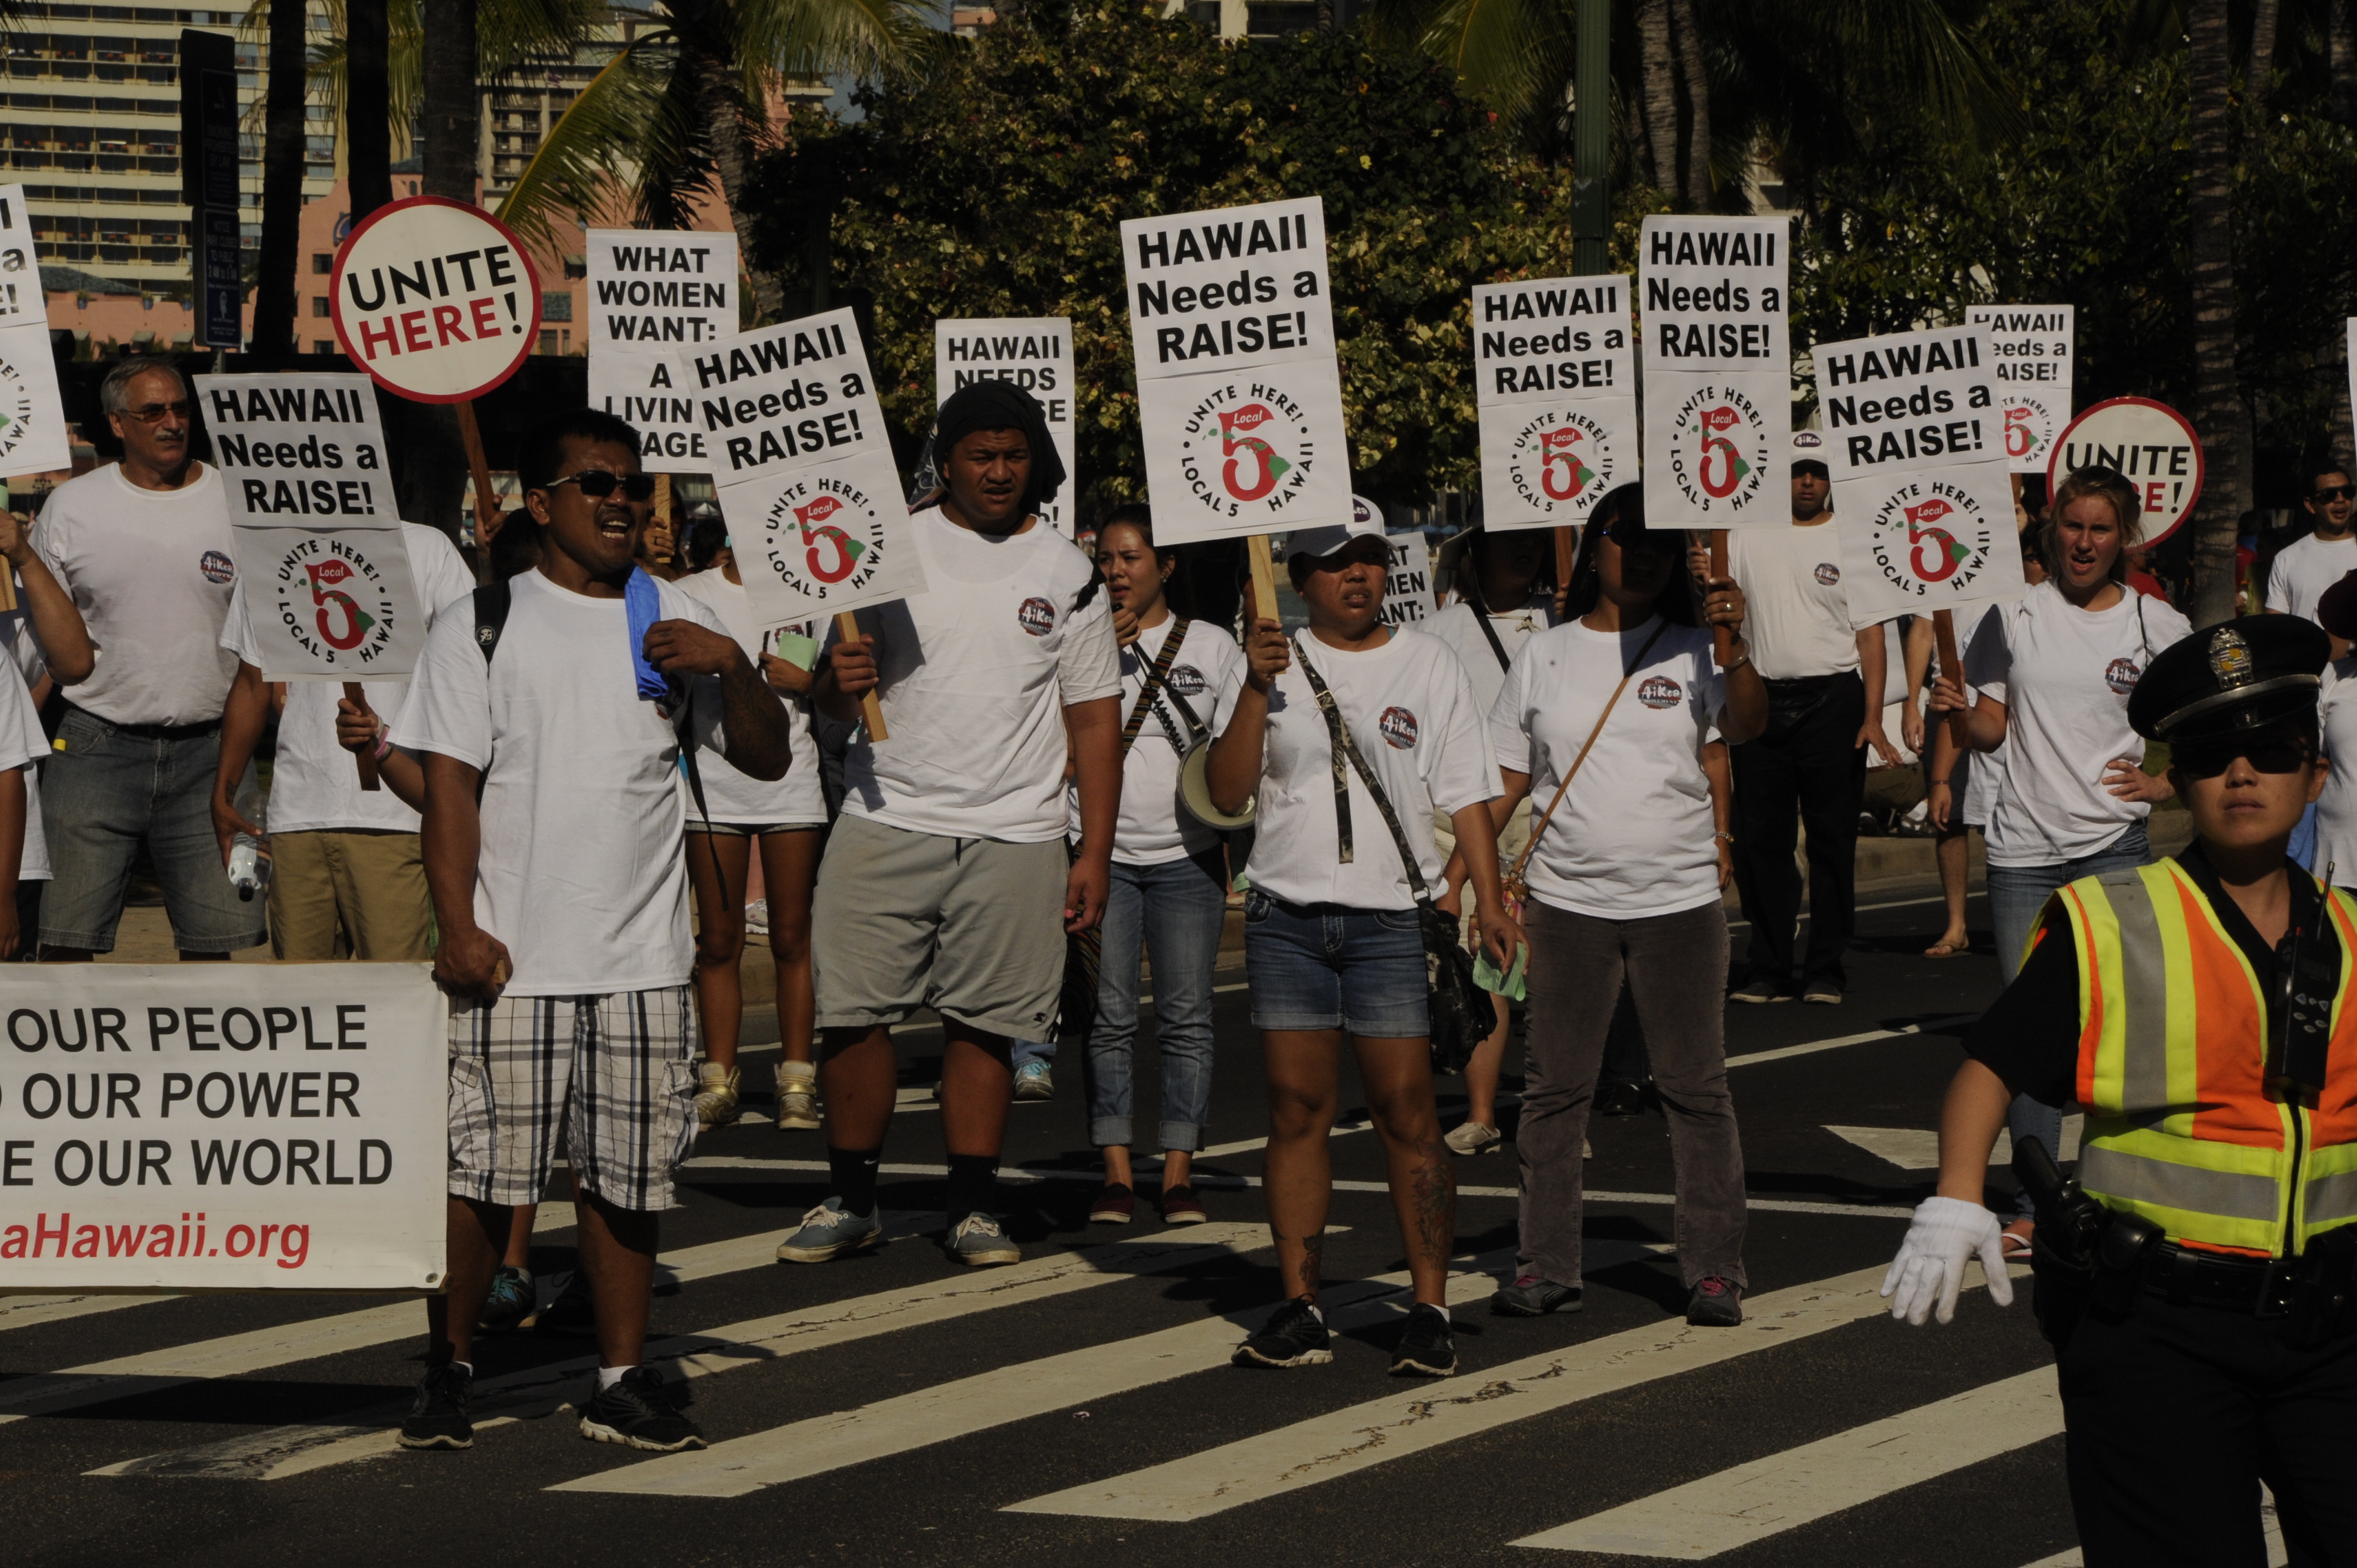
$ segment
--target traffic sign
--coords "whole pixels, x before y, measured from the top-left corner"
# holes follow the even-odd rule
[[[515,372],[536,342],[541,306],[539,285],[523,245],[514,233],[484,210],[446,198],[423,196],[391,203],[360,220],[336,253],[331,280],[332,317],[339,340],[350,360],[387,390],[414,402],[466,403],[494,389]]]
[[[2206,466],[2201,443],[2190,423],[2172,407],[2143,397],[2118,397],[2091,405],[2072,421],[2056,441],[2047,467],[2049,495],[2074,469],[2093,466],[2111,467],[2125,476],[2141,498],[2145,528],[2143,544],[2147,548],[2168,538],[2191,516],[2201,495]]]

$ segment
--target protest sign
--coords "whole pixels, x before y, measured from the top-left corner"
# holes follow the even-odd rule
[[[776,626],[920,594],[927,588],[897,469],[887,446],[833,461],[766,474],[721,487],[719,499],[736,545],[745,588],[763,626]]]
[[[2169,537],[2192,515],[2201,492],[2206,466],[2201,441],[2187,418],[2169,406],[2141,397],[2120,397],[2095,403],[2070,422],[2056,441],[2047,467],[2049,495],[2072,470],[2090,466],[2108,467],[2124,475],[2138,492],[2143,510],[2144,544],[2147,548]]]
[[[1327,360],[1335,356],[1321,199],[1312,198],[1125,220],[1120,228],[1129,288],[1134,353],[1140,381]]]
[[[425,630],[404,538],[398,529],[316,529],[240,524],[233,527],[233,544],[250,622],[268,681],[398,679],[413,672]]]
[[[606,349],[707,346],[736,335],[738,329],[738,244],[734,231],[618,230],[588,230],[586,236],[590,316],[588,341],[592,369]]]
[[[0,474],[23,474],[71,467],[71,448],[48,333],[45,294],[40,280],[25,188],[21,185],[0,186]]]
[[[1935,612],[2018,598],[2023,590],[2007,464],[1998,424],[1996,367],[1976,328],[1944,328],[1816,345],[1813,359],[1825,429],[1820,452],[1833,478],[1833,510],[1843,549],[1842,575],[1853,624],[1871,626],[1900,614]]]
[[[611,347],[594,350],[588,358],[589,403],[630,423],[641,435],[643,470],[657,474],[704,474],[712,471],[706,435],[690,385],[692,379],[683,357],[674,352]]]
[[[854,313],[847,307],[735,336],[711,347],[682,354],[716,480],[722,486],[876,452],[890,459],[889,441]]]
[[[26,189],[21,184],[0,186],[0,329],[24,326],[47,327],[46,296],[39,276]]]
[[[1792,424],[1787,277],[1789,225],[1784,220],[1653,216],[1642,220],[1640,249],[1645,411],[1643,461],[1647,517],[1655,526],[1728,527],[1785,524],[1783,456]]]
[[[1996,374],[2002,413],[2004,443],[2011,472],[2044,473],[2054,439],[2071,418],[2073,380],[2075,306],[2066,305],[1978,306],[1967,308],[1966,326],[1975,328]]]
[[[1351,495],[1337,361],[1283,363],[1243,373],[1139,381],[1139,403],[1150,496],[1155,499],[1157,542],[1169,544],[1295,529],[1337,521],[1350,514]]]
[[[1432,553],[1429,541],[1421,530],[1385,533],[1392,554],[1381,614],[1384,625],[1419,624],[1429,620],[1432,611]]]
[[[1654,526],[1717,528],[1788,522],[1785,450],[1790,435],[1790,382],[1782,373],[1717,376],[1649,370],[1646,374],[1646,410],[1642,446],[1647,521]]]
[[[1477,285],[1473,292],[1477,400],[1483,482],[1484,526],[1499,530],[1579,523],[1603,495],[1635,473],[1640,440],[1629,277],[1609,276]]]
[[[385,444],[374,391],[367,376],[347,373],[196,375],[193,383],[235,523],[296,524],[315,528],[398,530],[397,506],[384,460]]]
[[[1075,503],[1081,489],[1075,442],[1075,392],[1071,377],[1071,323],[1068,317],[1046,318],[943,318],[936,321],[936,405],[943,404],[956,390],[979,380],[1003,380],[1031,392],[1043,404],[1049,434],[1069,473],[1056,497],[1041,505],[1039,519],[1067,538],[1074,537]],[[937,467],[947,454],[934,454]]]
[[[447,1134],[447,1005],[424,962],[278,965],[9,966],[0,972],[0,1021],[10,1045],[0,1085],[0,1281],[10,1290],[132,1291],[205,1289],[433,1290],[443,1283]]]
[[[467,403],[501,383],[519,368],[534,345],[541,306],[538,281],[517,236],[480,209],[439,197],[419,196],[382,207],[358,222],[335,255],[330,283],[331,314],[339,341],[349,358],[388,390],[416,402]]]

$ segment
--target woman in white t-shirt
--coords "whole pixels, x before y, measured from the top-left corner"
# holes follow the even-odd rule
[[[1105,1184],[1091,1208],[1092,1221],[1127,1224],[1133,1214],[1134,1048],[1139,1013],[1141,951],[1151,961],[1161,1083],[1161,1209],[1166,1223],[1194,1223],[1208,1218],[1189,1176],[1208,1120],[1213,1066],[1212,977],[1225,918],[1228,878],[1225,851],[1214,831],[1194,821],[1179,805],[1180,766],[1198,743],[1224,729],[1243,681],[1243,657],[1225,627],[1175,616],[1164,595],[1178,553],[1156,547],[1145,508],[1117,510],[1100,529],[1096,543],[1121,652],[1124,771],[1104,918],[1098,993],[1084,1058],[1090,1138],[1105,1160]],[[1077,794],[1072,800],[1072,835],[1081,833]]]
[[[1489,730],[1504,774],[1494,818],[1529,797],[1542,811],[1526,864],[1530,1019],[1517,1148],[1521,1169],[1521,1242],[1516,1280],[1491,1298],[1494,1314],[1529,1317],[1581,1305],[1582,1144],[1611,1020],[1625,979],[1635,1004],[1671,1135],[1677,1196],[1677,1245],[1692,1324],[1726,1326],[1741,1322],[1746,1202],[1742,1155],[1725,1068],[1721,986],[1729,958],[1720,844],[1705,752],[1717,740],[1740,745],[1767,726],[1769,693],[1739,637],[1746,604],[1731,578],[1707,582],[1706,619],[1738,635],[1723,673],[1680,570],[1677,537],[1645,528],[1641,489],[1631,483],[1598,502],[1566,589],[1565,624],[1530,639],[1490,712]]]
[[[812,898],[827,817],[808,703],[816,650],[809,625],[766,628],[747,594],[732,547],[725,545],[709,568],[675,580],[677,589],[712,608],[782,699],[792,726],[792,749],[802,763],[775,782],[756,781],[708,751],[699,766],[708,819],[685,789],[686,854],[698,915],[695,982],[706,1054],[699,1068],[698,1118],[706,1126],[733,1121],[740,1082],[737,1057],[743,1006],[739,963],[747,939],[746,902],[753,846],[759,844],[767,898],[779,1027],[784,1051],[776,1084],[779,1127],[816,1129],[813,986],[810,950]]]
[[[1307,630],[1289,642],[1274,620],[1258,620],[1246,644],[1246,683],[1208,762],[1212,801],[1226,812],[1257,798],[1244,925],[1254,1024],[1262,1031],[1271,1112],[1264,1181],[1287,1304],[1235,1353],[1238,1366],[1293,1367],[1329,1361],[1329,1333],[1316,1305],[1331,1184],[1325,1144],[1337,1110],[1340,1058],[1347,1032],[1386,1160],[1394,1208],[1405,1246],[1415,1301],[1391,1363],[1394,1374],[1447,1376],[1456,1364],[1444,1285],[1453,1238],[1454,1183],[1435,1107],[1418,891],[1438,886],[1444,864],[1431,833],[1434,808],[1451,815],[1470,872],[1484,942],[1505,968],[1522,937],[1503,908],[1489,802],[1498,792],[1497,768],[1463,668],[1444,642],[1411,627],[1384,628],[1381,616],[1390,548],[1375,528],[1340,524],[1297,531],[1288,540],[1288,571],[1309,616]],[[1369,788],[1360,766],[1381,785],[1384,805]]]
[[[1986,754],[2004,747],[2005,760],[1983,827],[1988,865],[1986,886],[2002,971],[2008,981],[2018,969],[2041,909],[2054,891],[2081,876],[2147,865],[2152,858],[2145,821],[2155,804],[2173,797],[2169,779],[2143,771],[2144,742],[2127,724],[2128,698],[2155,655],[2191,632],[2175,608],[2126,586],[2127,552],[2140,541],[2140,502],[2134,486],[2113,469],[2088,467],[2072,472],[2058,489],[2041,542],[2049,579],[1983,617],[1964,653],[1962,681],[1944,671],[1933,684],[1931,706],[1936,714],[1964,713],[1971,747]],[[2015,1144],[2033,1135],[2061,1159],[2061,1110],[2022,1096],[2015,1100],[2008,1125]],[[2007,1255],[2027,1257],[2034,1207],[2026,1190],[2005,1236]]]
[[[2307,866],[2313,875],[2342,888],[2357,888],[2357,647],[2333,661],[2325,670],[2319,703],[2320,740],[2330,768],[2325,787],[2315,806],[2315,843]],[[2357,571],[2324,590],[2315,607],[2315,620],[2341,642],[2357,642]]]

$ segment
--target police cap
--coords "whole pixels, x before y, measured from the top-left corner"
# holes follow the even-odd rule
[[[2240,618],[2190,636],[2156,656],[2134,690],[2127,707],[2130,725],[2144,738],[2161,741],[2209,738],[2256,730],[2316,711],[2322,672],[2331,655],[2329,637],[2319,626],[2298,616],[2273,614]]]

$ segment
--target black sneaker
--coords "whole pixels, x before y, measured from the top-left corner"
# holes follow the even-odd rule
[[[666,1454],[708,1445],[699,1428],[681,1412],[679,1407],[687,1402],[689,1392],[685,1383],[669,1384],[650,1369],[642,1366],[630,1369],[613,1385],[597,1390],[582,1412],[578,1431],[587,1439]]]
[[[1412,1309],[1394,1353],[1390,1369],[1392,1375],[1443,1377],[1455,1373],[1457,1367],[1452,1322],[1445,1309],[1420,1303]]]
[[[541,1310],[533,1323],[533,1332],[545,1336],[582,1337],[596,1334],[595,1312],[586,1272],[578,1266],[555,1298]]]
[[[1632,1080],[1616,1079],[1607,1081],[1600,1085],[1595,1100],[1596,1113],[1602,1116],[1617,1118],[1635,1116],[1641,1113],[1643,1108],[1642,1086]]]
[[[1517,1277],[1512,1283],[1493,1294],[1489,1305],[1493,1316],[1521,1317],[1537,1317],[1557,1311],[1578,1312],[1583,1306],[1583,1293],[1581,1287],[1562,1285],[1532,1273]]]
[[[533,1280],[527,1270],[502,1264],[497,1269],[477,1325],[479,1332],[507,1332],[522,1327],[533,1316],[536,1299]]]
[[[471,1448],[474,1433],[469,1413],[471,1375],[453,1362],[428,1368],[418,1384],[415,1401],[396,1438],[402,1447],[419,1450]]]
[[[1308,1296],[1286,1303],[1262,1329],[1240,1345],[1231,1359],[1235,1366],[1253,1368],[1287,1368],[1330,1363],[1330,1333]]]
[[[1685,1321],[1694,1326],[1738,1326],[1742,1321],[1742,1288],[1721,1276],[1708,1276],[1697,1283],[1690,1294]]]

